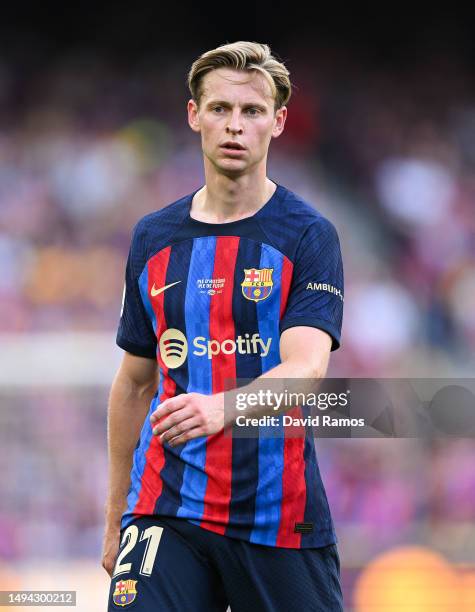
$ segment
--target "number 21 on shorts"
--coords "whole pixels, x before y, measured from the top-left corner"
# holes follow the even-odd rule
[[[124,532],[122,537],[121,546],[123,549],[118,556],[114,567],[113,578],[121,574],[131,571],[132,563],[123,563],[124,558],[133,550],[138,541],[147,541],[139,573],[145,576],[151,575],[158,548],[163,531],[163,527],[157,526],[151,526],[142,531],[139,538],[139,531],[138,527],[134,525],[130,525]]]

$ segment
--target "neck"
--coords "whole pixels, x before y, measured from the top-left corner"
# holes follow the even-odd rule
[[[206,177],[206,185],[194,195],[190,212],[193,219],[211,223],[224,223],[239,220],[254,215],[272,196],[276,188],[275,184],[264,175],[260,177],[245,175],[238,177],[231,177],[220,174],[212,177]]]

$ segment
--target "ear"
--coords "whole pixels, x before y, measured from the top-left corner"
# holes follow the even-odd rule
[[[277,110],[275,116],[274,123],[274,127],[272,133],[272,138],[277,138],[283,132],[287,115],[287,106],[283,106]]]
[[[196,102],[192,99],[190,99],[187,104],[188,118],[188,122],[192,130],[196,132],[200,132],[200,127],[198,109]]]

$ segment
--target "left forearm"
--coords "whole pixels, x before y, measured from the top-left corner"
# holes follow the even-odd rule
[[[326,375],[326,363],[315,364],[299,359],[289,359],[276,366],[258,377],[248,384],[232,391],[219,394],[224,404],[225,420],[225,427],[233,424],[237,416],[242,415],[253,418],[265,415],[277,414],[296,406],[295,394],[305,394],[315,391],[319,383]]]

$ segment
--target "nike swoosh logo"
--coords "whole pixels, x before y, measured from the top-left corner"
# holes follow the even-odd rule
[[[171,283],[160,288],[156,289],[154,284],[152,287],[151,290],[151,296],[154,297],[160,294],[166,290],[167,289],[181,282],[182,281],[177,281],[172,283]]]

